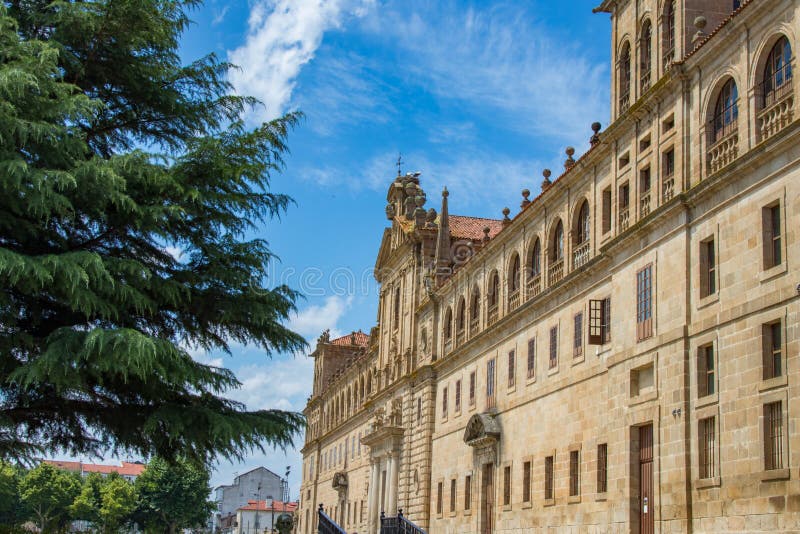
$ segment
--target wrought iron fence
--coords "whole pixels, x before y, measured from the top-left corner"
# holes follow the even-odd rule
[[[415,525],[403,516],[401,508],[396,517],[386,517],[382,511],[381,517],[380,534],[426,534],[424,530]]]
[[[323,505],[320,503],[318,513],[318,534],[346,534],[346,531],[343,529],[332,519],[324,512]]]

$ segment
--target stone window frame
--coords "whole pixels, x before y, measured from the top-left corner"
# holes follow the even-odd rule
[[[469,470],[465,472],[464,483],[464,502],[463,500],[464,508],[462,512],[464,516],[469,516],[472,514],[474,494],[473,487],[473,483],[474,475],[473,470]],[[467,487],[469,487],[469,492],[467,492]],[[467,503],[469,503],[469,507],[467,507]],[[466,498],[469,497],[469,500]]]
[[[760,327],[760,347],[762,374],[762,378],[759,384],[759,392],[763,392],[774,389],[784,387],[788,385],[788,317],[788,312],[786,308],[782,308],[763,315]],[[780,322],[781,337],[781,356],[782,374],[765,379],[763,371],[765,345],[765,328]]]
[[[520,484],[521,498],[520,508],[525,509],[532,508],[533,504],[535,483],[534,472],[536,463],[534,455],[526,455],[521,460],[521,464],[522,468],[521,472],[522,478],[522,483]],[[527,501],[525,500],[526,496],[524,490],[524,478],[525,476],[524,471],[526,462],[529,466],[529,479]]]
[[[450,492],[448,504],[448,517],[455,517],[457,513],[458,507],[458,477],[454,475],[449,476],[450,488]]]
[[[498,486],[500,499],[498,499],[501,510],[505,512],[513,510],[513,498],[514,494],[513,490],[514,484],[514,465],[513,460],[502,462],[501,466]],[[506,477],[506,472],[508,475],[508,504],[505,503]]]
[[[538,373],[536,368],[537,362],[538,341],[536,333],[527,337],[526,344],[526,357],[525,361],[526,365],[526,386],[536,382]],[[530,363],[530,352],[531,346],[533,347],[532,368],[529,367]]]
[[[448,419],[449,405],[449,393],[448,388],[449,390],[447,383],[442,387],[441,394],[442,398],[441,409],[442,409],[441,416],[441,421],[445,423]]]
[[[759,433],[760,451],[762,470],[759,474],[761,482],[779,480],[786,480],[790,478],[792,466],[790,465],[791,457],[788,440],[788,421],[789,417],[788,408],[788,391],[784,390],[773,391],[762,393],[758,396],[759,416]],[[765,432],[764,434],[765,418],[763,412],[763,406],[777,401],[781,401],[782,421],[782,442],[784,462],[783,468],[778,469],[766,470],[764,452],[765,447],[764,440]]]
[[[709,405],[696,409],[692,416],[692,425],[690,436],[694,437],[693,441],[696,445],[691,452],[691,458],[693,473],[693,485],[696,490],[720,487],[722,479],[720,456],[721,450],[720,434],[721,424],[721,415],[718,403],[713,405]],[[701,446],[699,429],[700,425],[700,421],[711,417],[715,417],[714,442],[714,477],[706,478],[699,478],[700,471],[700,451],[699,447]]]
[[[587,328],[588,321],[587,314],[583,307],[582,307],[574,313],[572,323],[573,323],[572,348],[572,352],[571,365],[576,365],[585,361],[586,353],[588,349],[585,331]],[[576,342],[580,341],[580,347],[576,346]],[[578,316],[580,316],[580,323],[578,326]]]
[[[515,393],[518,380],[518,360],[516,346],[513,346],[506,351],[506,372],[507,374],[506,379],[507,393]],[[511,370],[513,365],[513,371]]]
[[[463,381],[461,378],[457,378],[454,384],[454,416],[460,415],[462,411],[463,399]]]
[[[633,381],[634,373],[638,373],[648,367],[652,367],[653,375],[653,386],[651,391],[642,392],[641,388],[637,388],[637,395],[633,395],[632,384],[629,383],[628,407],[655,401],[659,396],[659,353],[657,352],[647,353],[635,357],[629,360],[628,364],[629,368],[629,381]]]
[[[582,454],[582,443],[574,443],[569,445],[568,450],[568,501],[567,499],[568,504],[581,503],[583,475],[582,468],[583,461]],[[577,477],[577,494],[573,495],[571,491],[572,489],[572,458],[574,453],[577,453],[577,471],[575,474]]]
[[[699,277],[697,303],[697,310],[719,301],[721,279],[720,272],[720,230],[718,224],[713,231],[703,239],[699,241],[697,246],[698,256],[698,262],[697,266]],[[706,252],[706,248],[709,242],[713,242],[714,264],[714,291],[710,292],[707,275],[708,265],[708,260]]]
[[[548,328],[548,366],[547,375],[549,376],[558,373],[560,362],[560,347],[561,337],[560,320],[558,320]],[[554,342],[553,335],[554,330],[555,332],[555,340]]]
[[[435,489],[436,493],[436,497],[432,500],[432,504],[434,508],[434,513],[435,517],[440,519],[443,518],[444,502],[444,477],[440,477],[436,482]]]
[[[595,456],[594,468],[595,480],[595,501],[607,501],[609,481],[609,441],[607,435],[596,439],[594,444]],[[601,446],[605,445],[605,475],[604,479],[605,485],[605,491],[600,492],[598,482],[599,482],[600,462],[599,451]]]
[[[544,458],[544,460],[541,465],[543,470],[542,483],[543,506],[546,507],[555,505],[556,501],[556,449],[552,449]],[[551,490],[551,494],[549,498],[547,496],[547,462],[548,458],[551,459],[551,478],[550,482]]]
[[[787,258],[787,222],[786,199],[786,193],[785,188],[781,191],[779,198],[775,198],[774,194],[766,198],[761,201],[762,207],[760,211],[761,239],[761,269],[758,276],[760,282],[764,283],[780,275],[784,274],[788,271]],[[770,264],[767,263],[766,222],[767,212],[775,207],[778,207],[781,227],[781,241],[780,245],[781,255],[781,261],[776,263]]]
[[[690,372],[694,378],[690,380],[690,391],[692,391],[691,397],[694,402],[694,406],[696,410],[707,406],[719,404],[720,378],[720,374],[719,363],[721,360],[719,349],[719,341],[716,332],[712,332],[702,336],[698,336],[690,345],[693,363],[690,367]],[[713,347],[715,363],[715,392],[699,398],[699,383],[698,366],[697,362],[699,357],[700,349],[709,345]]]

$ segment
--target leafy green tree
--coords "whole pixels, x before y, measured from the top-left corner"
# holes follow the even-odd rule
[[[129,523],[136,508],[136,493],[134,485],[116,473],[113,473],[106,478],[101,488],[101,503],[99,513],[102,530],[109,533],[118,532],[120,528]]]
[[[284,285],[272,287],[266,269],[273,256],[265,240],[249,238],[266,221],[284,212],[291,199],[270,189],[271,177],[282,169],[288,132],[300,119],[293,113],[249,130],[244,121],[255,99],[233,95],[224,75],[231,66],[210,55],[185,66],[178,58],[179,39],[198,0],[13,0],[0,4],[0,212],[0,458],[30,455],[43,448],[68,450],[74,454],[124,450],[143,456],[182,457],[208,462],[218,455],[236,459],[252,448],[289,445],[303,423],[302,415],[278,410],[250,411],[224,394],[241,384],[230,371],[193,361],[185,347],[229,351],[230,341],[256,344],[268,353],[301,349],[305,341],[284,325],[299,295]]]
[[[104,482],[103,477],[97,473],[91,473],[83,479],[81,490],[70,507],[70,513],[73,519],[90,522],[96,524],[100,522],[100,509],[102,501],[102,496],[101,492]]]
[[[36,523],[42,532],[51,532],[63,528],[68,522],[70,518],[70,507],[81,490],[81,484],[80,475],[58,469],[50,465],[43,463],[27,472],[20,482],[19,491],[22,503],[30,516]]]
[[[16,466],[4,462],[0,462],[0,525],[8,526],[12,526],[20,522],[23,517],[22,512],[22,506],[19,494],[19,482],[22,474],[21,469]],[[4,532],[2,526],[0,526],[0,532]]]
[[[137,479],[135,484],[138,504],[136,520],[150,532],[164,532],[175,533],[184,528],[191,528],[203,526],[214,509],[214,504],[208,500],[211,489],[209,483],[211,477],[205,468],[181,459],[171,464],[161,459],[157,458],[150,462],[144,472]]]

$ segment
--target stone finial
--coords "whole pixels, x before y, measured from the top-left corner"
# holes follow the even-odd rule
[[[326,343],[330,342],[330,329],[325,329],[327,330],[323,331],[318,340],[318,343]]]
[[[489,235],[491,230],[489,226],[485,226],[483,229],[484,236],[483,237],[483,242],[488,242],[490,239]]]
[[[704,16],[700,15],[695,18],[693,23],[697,31],[694,36],[692,40],[692,44],[695,45],[699,41],[706,37],[704,30],[707,24],[707,20]]]
[[[523,189],[521,193],[523,197],[523,200],[520,205],[521,209],[523,209],[528,206],[531,202],[529,199],[530,193],[530,191],[526,188],[527,189]]]
[[[549,179],[551,175],[551,173],[550,169],[544,169],[542,173],[544,178],[541,188],[542,188],[542,191],[546,191],[551,185],[551,183]]]
[[[436,216],[437,218],[437,213],[435,209],[431,207],[427,210],[426,215],[426,226],[432,227],[436,226],[435,222]]]
[[[511,223],[511,219],[509,218],[510,210],[508,207],[504,207],[502,211],[504,217],[503,218],[503,224],[506,225]]]
[[[426,198],[424,194],[420,191],[421,194],[417,195],[415,198],[415,202],[417,207],[423,207],[426,201]]]
[[[392,220],[395,216],[395,208],[393,204],[388,204],[385,209],[387,220]]]
[[[570,146],[566,148],[567,159],[565,160],[564,165],[565,169],[568,170],[575,164],[575,161],[573,157],[575,150],[573,147]]]
[[[591,127],[593,134],[590,138],[590,145],[593,146],[597,145],[600,141],[599,132],[601,128],[601,122],[593,122]]]

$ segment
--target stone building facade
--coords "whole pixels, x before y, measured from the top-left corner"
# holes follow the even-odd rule
[[[386,228],[374,271],[381,286],[378,322],[369,335],[358,333],[333,340],[324,334],[317,343],[314,388],[305,412],[308,418],[301,497],[300,532],[312,533],[319,504],[350,533],[377,533],[379,513],[403,513],[431,533],[562,532],[744,532],[800,530],[800,447],[797,432],[800,397],[798,341],[800,190],[800,126],[794,109],[798,90],[793,78],[800,35],[800,3],[792,0],[605,0],[595,11],[610,14],[612,25],[612,124],[603,131],[594,124],[590,149],[576,160],[568,148],[564,169],[556,179],[546,170],[541,194],[534,199],[524,190],[519,213],[495,221],[450,215],[446,190],[439,212],[424,209],[426,197],[417,174],[399,175],[389,187]]]

